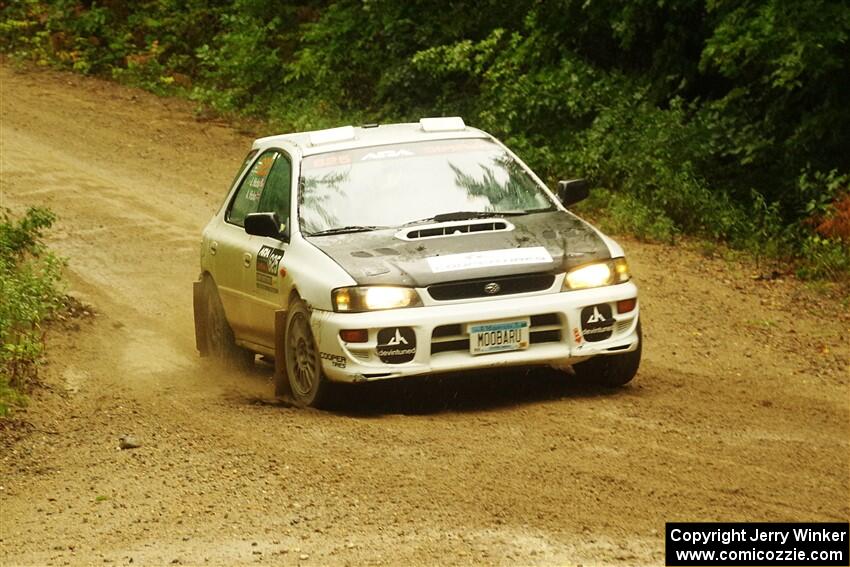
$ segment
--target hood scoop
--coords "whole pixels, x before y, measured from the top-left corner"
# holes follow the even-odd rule
[[[505,232],[514,230],[514,225],[503,219],[480,219],[467,221],[448,223],[442,223],[419,226],[403,230],[395,234],[396,238],[407,241],[412,241],[424,239],[457,236],[473,233],[492,232]]]

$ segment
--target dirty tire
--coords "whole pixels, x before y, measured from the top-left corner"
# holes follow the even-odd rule
[[[637,330],[639,341],[637,349],[631,352],[619,355],[600,355],[583,362],[574,365],[575,373],[582,379],[597,384],[613,388],[620,387],[630,382],[636,374],[640,365],[642,350],[642,335],[641,322],[638,321]]]
[[[310,312],[302,300],[294,298],[287,313],[285,344],[285,356],[286,368],[293,401],[299,407],[311,406],[320,407],[327,401],[329,385],[323,374],[319,352],[313,336],[310,324]]]
[[[254,353],[237,345],[235,341],[234,334],[228,322],[215,284],[210,277],[205,279],[205,301],[207,321],[207,342],[210,356],[230,368],[236,368],[243,369],[248,368],[254,363]]]

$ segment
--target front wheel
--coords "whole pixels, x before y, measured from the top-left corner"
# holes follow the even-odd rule
[[[620,355],[598,355],[588,360],[574,365],[574,369],[579,377],[595,383],[614,388],[622,386],[628,383],[635,377],[640,364],[642,352],[642,333],[640,320],[638,321],[637,330],[639,342],[636,350]]]
[[[285,353],[286,368],[293,400],[299,407],[314,406],[320,406],[327,396],[328,384],[323,375],[320,356],[312,332],[310,324],[310,313],[304,302],[296,298],[290,305],[286,320]]]

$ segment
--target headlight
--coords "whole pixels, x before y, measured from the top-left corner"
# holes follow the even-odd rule
[[[335,289],[332,293],[332,301],[335,312],[358,312],[420,306],[422,302],[417,292],[413,288],[382,286],[366,286],[364,287],[351,287]]]
[[[631,278],[626,259],[621,257],[606,261],[581,266],[573,269],[566,274],[562,291],[582,289],[611,285],[626,282]]]

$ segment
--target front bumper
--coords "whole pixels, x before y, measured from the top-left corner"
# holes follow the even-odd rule
[[[593,356],[621,354],[635,350],[639,341],[637,330],[639,304],[627,313],[617,313],[617,302],[637,297],[637,288],[631,281],[622,284],[592,289],[470,302],[361,313],[341,313],[313,310],[312,325],[321,355],[325,375],[332,381],[353,382],[508,366],[543,365],[567,366]],[[527,349],[472,356],[466,326],[473,323],[522,319],[530,317],[530,344]],[[412,360],[395,364],[383,362],[377,352],[379,330],[409,327],[415,334],[415,348]],[[588,333],[586,338],[582,331],[581,314],[584,307],[609,305],[614,322],[611,336],[603,339]],[[339,331],[348,329],[367,329],[369,340],[364,343],[348,343],[340,338]]]

